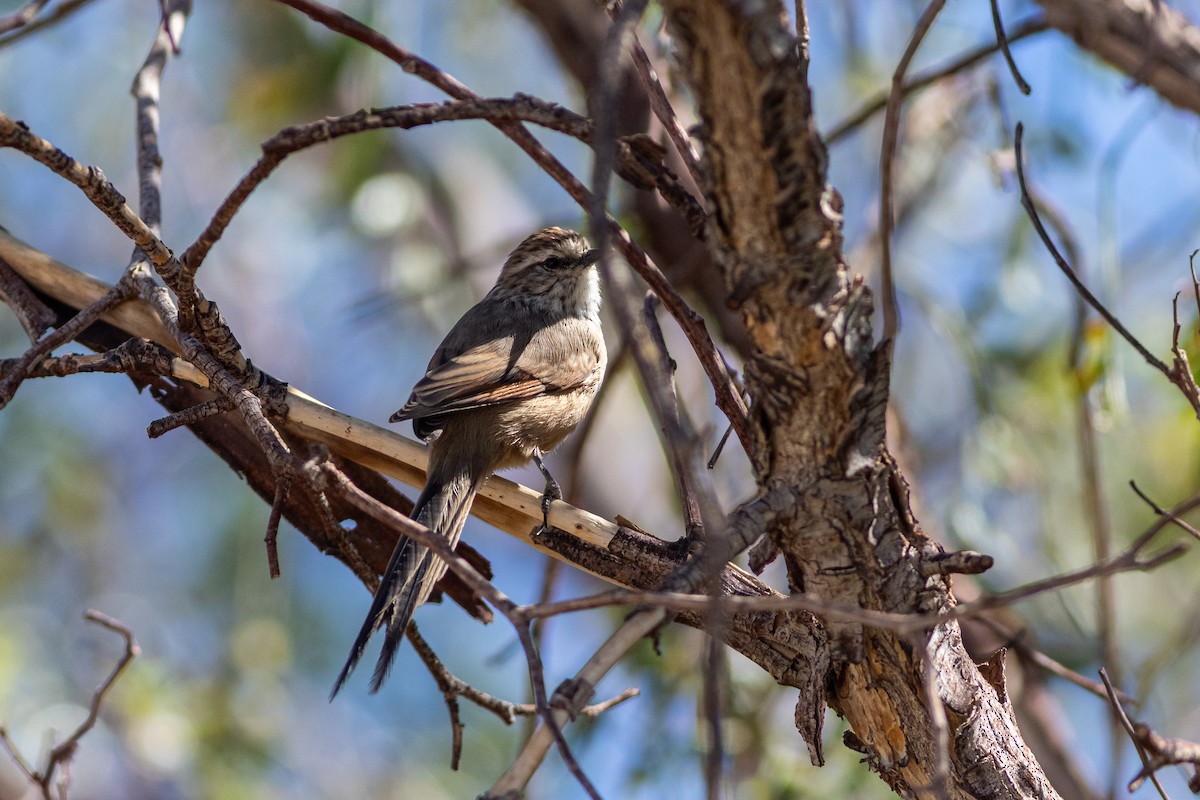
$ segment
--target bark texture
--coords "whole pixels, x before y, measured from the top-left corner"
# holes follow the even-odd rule
[[[888,345],[872,343],[870,293],[843,262],[840,197],[827,183],[827,152],[813,124],[805,53],[780,3],[725,0],[665,0],[668,23],[700,114],[709,244],[726,286],[730,304],[739,310],[754,351],[746,365],[746,385],[753,402],[754,450],[750,456],[763,491],[787,487],[795,499],[794,513],[775,528],[753,555],[758,566],[782,554],[793,590],[812,592],[832,601],[892,612],[937,611],[955,604],[947,578],[922,576],[921,561],[942,551],[922,534],[909,511],[906,485],[885,445],[885,415],[888,393]],[[848,720],[869,763],[901,796],[927,795],[935,784],[939,748],[924,689],[927,663],[949,722],[950,759],[947,790],[952,797],[1055,797],[1055,792],[1022,739],[1007,700],[984,678],[966,653],[956,624],[946,625],[917,641],[839,621],[827,625],[832,655],[828,703]]]
[[[1081,47],[1091,52],[1134,80],[1153,89],[1167,101],[1180,108],[1200,113],[1200,31],[1179,12],[1160,0],[1037,0],[1045,11],[1047,23],[1070,37]]]

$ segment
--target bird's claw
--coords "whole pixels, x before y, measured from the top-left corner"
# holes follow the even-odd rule
[[[562,490],[542,462],[539,456],[535,455],[533,459],[536,465],[546,479],[545,489],[541,498],[540,505],[543,516],[542,525],[534,532],[533,537],[539,536],[550,528],[548,516],[551,505],[553,501],[562,499]]]

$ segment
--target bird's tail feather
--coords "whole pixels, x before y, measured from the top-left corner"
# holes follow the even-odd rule
[[[387,626],[384,641],[371,682],[371,693],[377,692],[386,678],[415,608],[427,601],[434,586],[446,571],[446,564],[426,547],[403,536],[397,543],[368,613],[330,695],[332,701],[360,659],[371,636],[382,627]],[[470,510],[473,498],[483,478],[466,472],[460,472],[441,479],[431,473],[427,485],[414,505],[413,518],[448,540],[452,548],[457,542]]]

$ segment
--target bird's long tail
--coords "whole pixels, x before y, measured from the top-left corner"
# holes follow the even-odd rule
[[[385,637],[370,685],[372,694],[377,692],[386,678],[412,615],[416,608],[428,600],[434,586],[447,570],[446,564],[425,547],[403,536],[397,543],[373,600],[370,610],[354,643],[349,656],[336,681],[330,696],[332,701],[360,659],[371,636],[382,627],[386,627]],[[439,476],[432,468],[426,486],[414,505],[412,518],[448,540],[451,547],[455,547],[468,516],[473,499],[485,475],[476,475],[467,470],[457,470],[446,476]]]

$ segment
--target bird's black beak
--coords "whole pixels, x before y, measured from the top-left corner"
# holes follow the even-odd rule
[[[600,258],[600,253],[598,249],[589,249],[579,258],[578,263],[581,266],[590,266],[596,264]]]

